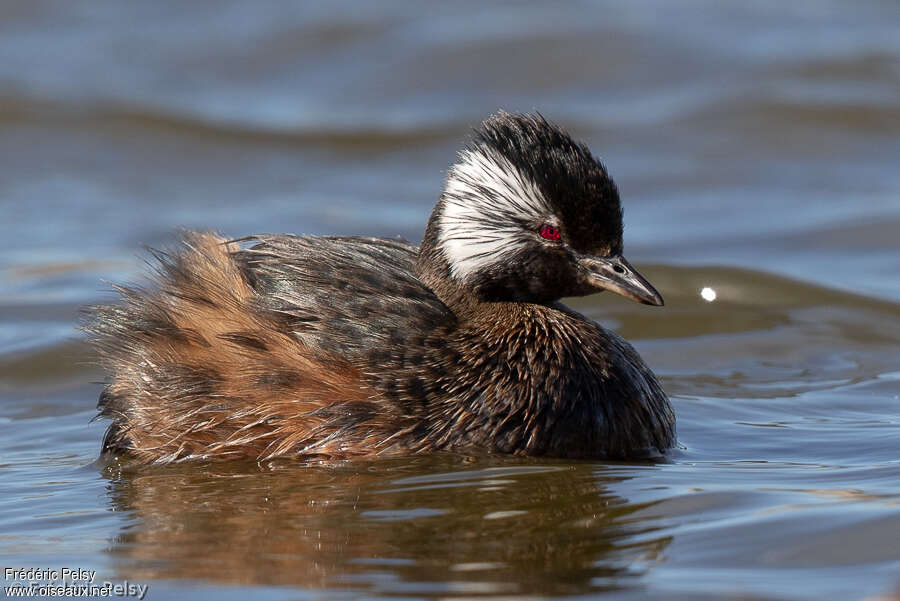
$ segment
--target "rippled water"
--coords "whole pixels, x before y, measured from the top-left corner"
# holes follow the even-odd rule
[[[98,570],[98,579],[149,583],[148,598],[573,597],[604,599],[870,599],[896,591],[900,578],[900,10],[895,2],[665,2],[541,4],[353,4],[55,2],[28,0],[0,5],[0,475],[0,567],[79,567]],[[667,298],[664,310],[643,307],[609,295],[573,300],[572,305],[631,339],[664,382],[678,413],[680,446],[665,463],[627,464],[448,456],[322,466],[221,464],[125,471],[94,463],[105,424],[91,421],[101,378],[73,325],[79,306],[112,298],[100,280],[133,280],[142,268],[139,245],[166,245],[176,227],[202,227],[236,235],[267,231],[388,235],[418,239],[455,151],[471,126],[500,108],[539,110],[585,139],[615,175],[626,205],[626,250]],[[717,291],[712,303],[699,296],[705,286]]]

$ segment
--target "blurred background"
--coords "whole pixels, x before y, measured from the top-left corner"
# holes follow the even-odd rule
[[[136,575],[156,584],[156,595],[273,595],[289,590],[362,590],[371,595],[533,594],[671,598],[862,598],[889,590],[900,576],[900,399],[900,4],[894,1],[719,1],[359,3],[5,0],[0,7],[0,474],[9,487],[0,502],[0,558],[15,566],[69,561],[119,579]],[[474,126],[495,111],[540,111],[585,141],[607,165],[624,198],[626,251],[669,301],[659,312],[615,298],[579,299],[574,306],[631,339],[664,381],[678,412],[681,446],[670,462],[652,466],[566,465],[479,459],[474,466],[422,461],[371,467],[434,489],[450,482],[472,494],[464,507],[446,495],[421,498],[412,484],[398,488],[389,476],[360,481],[329,472],[287,470],[293,480],[254,478],[237,502],[229,471],[198,484],[189,472],[121,475],[93,465],[104,423],[90,424],[101,378],[75,328],[79,307],[113,298],[103,281],[134,281],[143,269],[141,245],[166,246],[180,227],[216,230],[230,236],[267,232],[401,236],[417,242],[456,152]],[[334,499],[335,514],[299,516],[284,507],[266,523],[239,524],[196,547],[211,524],[186,518],[201,493],[214,517],[251,508],[277,480],[278,491],[298,480]],[[333,541],[328,552],[266,547],[253,533],[295,525]],[[490,541],[475,537],[463,551],[451,545],[455,534],[484,530],[484,505],[509,518],[489,538],[511,542],[492,565]],[[212,549],[233,571],[227,578],[190,562]],[[237,577],[249,559],[268,553],[287,564]],[[385,521],[374,543],[354,546],[344,535]],[[199,486],[171,508],[152,491]],[[493,486],[504,494],[488,503],[475,492]],[[517,548],[543,551],[518,563]],[[699,296],[705,286],[716,290],[716,301]],[[475,469],[460,481],[445,474]],[[552,542],[569,540],[570,555]],[[454,556],[472,555],[455,570]]]

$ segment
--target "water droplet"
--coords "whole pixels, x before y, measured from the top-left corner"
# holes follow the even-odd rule
[[[708,302],[714,301],[717,297],[717,293],[713,288],[709,287],[704,287],[700,293],[701,297]]]

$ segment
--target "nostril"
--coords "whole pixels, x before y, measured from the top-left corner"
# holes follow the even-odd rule
[[[613,266],[613,270],[617,273],[619,274],[623,274],[627,271],[620,265],[617,264]]]

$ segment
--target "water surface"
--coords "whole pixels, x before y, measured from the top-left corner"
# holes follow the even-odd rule
[[[291,3],[76,3],[29,0],[0,6],[0,421],[0,566],[93,568],[100,579],[149,583],[148,599],[474,598],[855,600],[890,594],[900,582],[900,100],[900,10],[894,2],[694,2],[573,3],[568,10],[534,2],[483,8],[480,3],[303,6]],[[573,306],[630,339],[662,379],[678,414],[680,447],[664,462],[628,464],[449,455],[331,465],[219,464],[131,470],[95,462],[105,423],[91,421],[102,378],[74,325],[79,307],[114,298],[102,281],[135,280],[143,268],[140,245],[166,246],[179,226],[211,229],[235,236],[268,231],[384,235],[418,240],[453,155],[471,127],[497,109],[540,110],[587,142],[614,174],[626,206],[626,251],[665,295],[665,309],[647,308],[607,294],[570,302]],[[717,291],[712,303],[699,296],[705,286]]]

